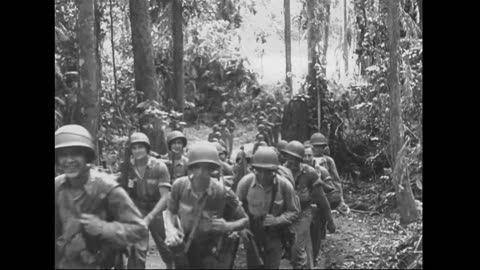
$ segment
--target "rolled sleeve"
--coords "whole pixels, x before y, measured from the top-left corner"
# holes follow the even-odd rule
[[[174,183],[172,186],[169,199],[168,200],[168,209],[171,213],[176,214],[178,214],[178,211],[180,202],[181,194],[181,190],[182,182],[178,180],[174,182]]]
[[[158,172],[159,178],[158,187],[165,187],[169,189],[170,191],[171,187],[171,182],[169,173],[166,164],[162,162],[158,166]]]

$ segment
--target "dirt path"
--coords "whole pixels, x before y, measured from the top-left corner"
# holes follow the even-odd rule
[[[394,219],[387,218],[382,215],[371,215],[367,212],[357,211],[353,210],[350,214],[346,215],[339,214],[336,210],[333,213],[337,229],[334,234],[328,234],[326,239],[322,243],[319,263],[316,269],[324,269],[381,268],[386,268],[397,259],[396,252],[396,248],[402,242],[409,238],[414,230],[420,228],[421,231],[422,221],[417,222],[406,228],[398,226],[398,216]],[[240,146],[245,144],[245,151],[251,151],[253,144],[248,142],[253,141],[255,131],[249,128],[241,131],[244,136],[237,136],[234,141],[234,150],[232,156],[233,159]],[[147,259],[147,269],[164,269],[165,265],[161,259],[157,250],[153,242],[150,237],[150,247]],[[234,268],[239,269],[247,269],[245,249],[240,245],[235,262]],[[194,142],[206,137],[207,131],[203,128],[186,132],[190,142]],[[347,204],[351,205],[355,202],[366,199],[364,194],[353,194],[349,190],[345,198]],[[280,269],[292,269],[288,260],[282,260]],[[362,187],[363,193],[369,188]],[[374,190],[369,193],[376,193]],[[347,187],[349,183],[344,183]]]
[[[333,234],[328,234],[326,239],[322,244],[322,252],[320,255],[320,262],[316,269],[326,268],[331,269],[372,268],[378,268],[382,262],[382,253],[396,246],[401,241],[407,237],[408,232],[395,225],[395,221],[389,220],[379,216],[370,216],[367,214],[356,213],[352,212],[348,216],[342,215],[334,210],[334,216],[338,230]],[[150,248],[147,260],[147,269],[164,268],[164,264],[151,240]],[[246,257],[244,248],[241,246],[237,254],[235,265],[235,269],[246,269]],[[282,260],[280,269],[292,269],[288,260]]]

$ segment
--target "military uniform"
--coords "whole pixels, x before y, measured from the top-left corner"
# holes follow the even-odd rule
[[[165,163],[167,166],[170,173],[172,184],[175,180],[175,179],[179,178],[183,176],[187,176],[188,172],[187,163],[188,163],[188,159],[186,156],[169,151],[167,155],[163,156],[162,159]]]
[[[149,155],[143,178],[135,168],[132,159],[128,175],[120,175],[121,179],[127,177],[127,181],[121,180],[118,182],[127,183],[126,189],[143,216],[148,215],[159,201],[161,197],[159,190],[160,187],[171,188],[171,182],[167,167],[164,162]],[[156,215],[152,220],[148,227],[161,256],[165,263],[171,264],[173,261],[164,242],[165,237],[164,224],[162,215]],[[146,258],[148,247],[148,241],[136,245],[135,249],[129,259],[129,269],[136,268],[145,268]]]
[[[55,227],[56,249],[56,268],[95,268],[112,267],[111,263],[114,256],[118,256],[118,252],[128,246],[145,240],[148,236],[147,229],[139,211],[127,194],[111,176],[99,172],[91,168],[86,176],[86,182],[82,188],[81,193],[77,194],[64,174],[59,176],[55,179]],[[80,215],[85,213],[96,215],[104,222],[102,235],[92,236],[85,233],[79,221]]]
[[[334,161],[332,157],[326,156],[321,157],[314,157],[314,166],[318,165],[323,167],[327,169],[329,174],[331,177],[332,182],[331,182],[334,187],[336,191],[328,194],[329,199],[332,209],[337,208],[340,204],[344,203],[343,195],[343,191],[341,181]]]
[[[95,161],[95,146],[91,135],[84,127],[77,125],[65,125],[55,131],[55,164],[65,170],[65,174],[60,175],[55,178],[55,264],[56,268],[98,269],[103,268],[123,267],[122,255],[128,246],[144,241],[148,236],[148,231],[139,211],[128,195],[112,177],[86,165]],[[72,161],[78,165],[73,167],[69,165]]]
[[[312,244],[311,242],[310,227],[312,220],[312,210],[311,205],[314,204],[318,205],[326,203],[326,198],[322,188],[322,183],[318,175],[314,169],[306,164],[300,163],[299,171],[294,175],[295,183],[295,191],[299,199],[301,207],[301,213],[299,217],[292,226],[294,229],[297,235],[296,241],[292,250],[292,258],[291,262],[294,269],[309,268],[313,268]]]
[[[316,164],[315,169],[320,176],[324,184],[325,193],[327,201],[317,205],[312,209],[312,222],[310,228],[312,243],[313,254],[313,258],[315,258],[319,255],[321,240],[325,239],[325,235],[327,226],[332,233],[335,229],[334,221],[331,212],[331,208],[337,207],[340,202],[339,192],[335,188],[332,183],[332,178],[325,167]]]
[[[282,232],[278,226],[263,227],[262,218],[268,213],[270,208],[272,208],[272,215],[281,219],[284,224],[289,224],[295,220],[299,211],[299,204],[293,188],[290,182],[283,177],[278,175],[273,179],[273,185],[277,185],[277,189],[276,194],[272,194],[273,186],[265,189],[257,180],[255,174],[251,173],[242,178],[238,184],[237,190],[237,194],[240,200],[247,209],[250,215],[250,225],[261,254],[264,264],[264,269],[278,269],[283,252],[282,239]],[[254,269],[261,266],[252,264],[254,255],[252,249],[247,249],[247,264],[249,269]],[[272,196],[276,196],[273,199],[273,206],[271,207]]]
[[[224,256],[222,248],[218,246],[221,239],[225,237],[224,233],[213,231],[211,229],[211,219],[222,217],[226,220],[236,220],[247,217],[238,199],[232,190],[224,186],[222,181],[218,181],[212,178],[205,194],[205,205],[203,209],[197,230],[187,254],[188,262],[176,261],[176,268],[197,268],[206,269],[225,268]],[[170,212],[179,216],[182,227],[186,235],[184,239],[188,238],[188,236],[192,229],[195,217],[198,213],[201,198],[192,190],[192,176],[187,177],[182,177],[176,180],[172,187],[171,196],[168,203],[168,208]]]
[[[268,120],[269,122],[273,124],[272,128],[272,132],[273,142],[275,145],[278,143],[280,132],[281,122],[281,118],[277,111],[275,110],[273,110],[271,115],[269,115]]]

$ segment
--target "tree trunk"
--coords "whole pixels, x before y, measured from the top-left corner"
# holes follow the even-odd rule
[[[326,78],[326,70],[328,45],[329,32],[330,16],[330,1],[332,0],[325,0],[325,12],[324,33],[324,38],[323,36],[324,41],[323,45],[322,62],[322,68],[321,72],[324,78]]]
[[[158,91],[154,62],[153,46],[151,36],[151,27],[148,8],[149,8],[149,4],[148,0],[130,0],[130,18],[132,35],[132,43],[134,59],[135,87],[137,91],[143,92],[143,96],[142,100],[156,100]]]
[[[423,0],[418,0],[419,16],[420,24],[420,28],[423,32]]]
[[[101,2],[98,0],[94,0],[95,18],[95,40],[96,42],[95,51],[97,67],[97,78],[96,76],[97,84],[97,93],[100,93],[102,88],[101,82],[102,74],[101,48],[102,41],[101,24],[101,20],[103,16],[103,10],[101,6]],[[102,153],[103,146],[103,142],[101,138],[97,138],[97,149],[98,153],[96,161],[98,166],[103,159],[103,151]],[[98,110],[99,116],[101,113],[101,105],[99,100],[98,102]],[[97,122],[98,128],[101,126],[101,118],[97,116],[98,120]],[[99,96],[99,94],[96,95]]]
[[[396,197],[400,212],[400,224],[408,224],[418,219],[418,212],[417,212],[413,195],[408,178],[404,176],[403,161],[403,153],[406,146],[402,147],[402,141],[403,135],[401,113],[401,91],[399,83],[399,37],[400,33],[399,10],[399,0],[389,0],[389,7],[388,26],[390,46],[390,61],[388,81],[387,81],[390,92],[390,135],[391,155],[394,166],[393,181],[396,191]]]
[[[183,56],[183,31],[182,0],[173,0],[173,4],[172,8],[173,14],[173,27],[172,31],[173,39],[173,73],[174,71],[173,81],[175,92],[176,110],[183,113],[184,109],[184,79]]]
[[[96,58],[95,18],[94,0],[78,0],[76,1],[79,12],[79,19],[78,32],[79,48],[80,90],[80,103],[82,107],[84,116],[82,120],[82,124],[91,134],[96,141],[98,125],[99,113],[99,105],[98,72]]]
[[[308,18],[308,34],[307,38],[308,42],[308,75],[309,87],[312,91],[307,92],[311,93],[315,90],[317,101],[317,121],[318,131],[320,131],[321,123],[321,93],[320,89],[317,84],[317,74],[315,66],[318,62],[317,46],[320,40],[319,31],[319,23],[315,15],[319,11],[318,6],[318,0],[307,0],[306,5],[307,14]]]
[[[343,3],[344,14],[343,23],[343,53],[344,63],[345,77],[347,77],[349,72],[349,56],[348,58],[349,52],[349,45],[348,24],[348,17],[347,15],[348,11],[347,0],[344,0]]]
[[[149,0],[130,0],[130,17],[132,36],[132,41],[134,58],[135,86],[136,90],[144,93],[142,100],[157,100],[158,90],[154,61],[154,56],[151,35],[151,20],[149,16]],[[159,119],[148,119],[154,128],[150,130],[141,130],[147,135],[151,142],[152,150],[160,154],[166,153],[165,147],[166,148],[165,136],[159,124]]]
[[[285,27],[284,31],[285,39],[285,46],[286,52],[285,50],[286,64],[286,82],[289,89],[290,96],[292,96],[293,92],[292,83],[292,78],[291,51],[291,28],[290,7],[290,0],[284,0],[284,15]]]

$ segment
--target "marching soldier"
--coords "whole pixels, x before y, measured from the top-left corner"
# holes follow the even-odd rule
[[[141,214],[128,195],[110,175],[101,173],[87,165],[95,159],[95,149],[93,140],[89,132],[84,128],[78,125],[65,125],[55,131],[55,158],[56,166],[64,173],[55,178],[55,262],[56,268],[103,268],[110,269],[123,266],[121,251],[134,244],[144,241],[148,236],[147,228]]]
[[[225,143],[226,153],[227,151],[227,156],[229,156],[232,150],[231,148],[233,144],[233,135],[230,131],[227,126],[227,121],[228,120],[224,119],[220,122],[220,127],[221,137]]]
[[[207,269],[232,268],[235,248],[230,249],[236,245],[231,245],[231,232],[242,230],[248,226],[248,217],[245,213],[237,197],[232,190],[223,185],[223,181],[219,181],[210,177],[213,171],[219,169],[220,165],[218,154],[214,145],[207,142],[201,142],[191,148],[188,154],[189,161],[188,165],[192,175],[177,179],[173,185],[171,195],[165,215],[165,225],[167,232],[166,243],[175,254],[175,268],[194,268]]]
[[[282,237],[285,237],[285,228],[295,220],[299,211],[299,206],[298,199],[295,194],[294,189],[290,182],[283,177],[275,173],[279,164],[277,155],[273,149],[269,147],[260,147],[253,157],[252,161],[253,173],[248,174],[243,177],[238,184],[237,191],[238,196],[250,218],[250,226],[256,245],[250,245],[247,249],[247,264],[249,269],[279,269],[283,251]]]
[[[276,145],[278,143],[282,121],[280,114],[279,115],[278,110],[276,107],[272,107],[271,110],[270,114],[268,117],[268,121],[273,124],[272,129],[273,143]]]
[[[188,159],[184,155],[184,150],[188,142],[187,139],[183,133],[179,131],[171,131],[167,136],[167,144],[169,152],[163,158],[169,170],[170,173],[172,184],[177,178],[188,175],[188,171],[187,167]]]
[[[150,155],[150,141],[144,133],[136,132],[130,136],[130,149],[132,156],[128,169],[122,168],[118,181],[128,193],[142,214],[160,254],[168,269],[172,268],[173,261],[164,242],[165,238],[163,219],[160,213],[166,208],[167,199],[170,192],[171,185],[169,172],[167,167],[163,161]],[[146,265],[146,259],[148,248],[148,237],[145,241],[136,245],[132,250],[129,257],[128,264],[128,269],[144,269]],[[122,167],[128,165],[122,163]]]
[[[293,269],[313,268],[313,254],[310,231],[310,227],[312,219],[312,209],[311,205],[315,204],[318,208],[325,209],[326,206],[329,211],[328,202],[323,190],[324,184],[314,169],[303,162],[304,154],[304,148],[303,144],[294,140],[289,142],[283,151],[287,157],[286,167],[290,169],[293,175],[295,182],[295,191],[299,199],[301,208],[301,212],[298,219],[294,222],[292,226],[296,234],[296,241],[292,248],[291,261]]]
[[[340,204],[336,209],[343,213],[349,213],[349,208],[346,204],[344,200],[343,191],[341,182],[334,160],[329,156],[325,155],[325,151],[328,146],[328,140],[323,134],[319,133],[314,133],[311,137],[310,142],[313,146],[314,160],[315,164],[318,164],[326,168],[331,176],[336,190],[340,193]]]

